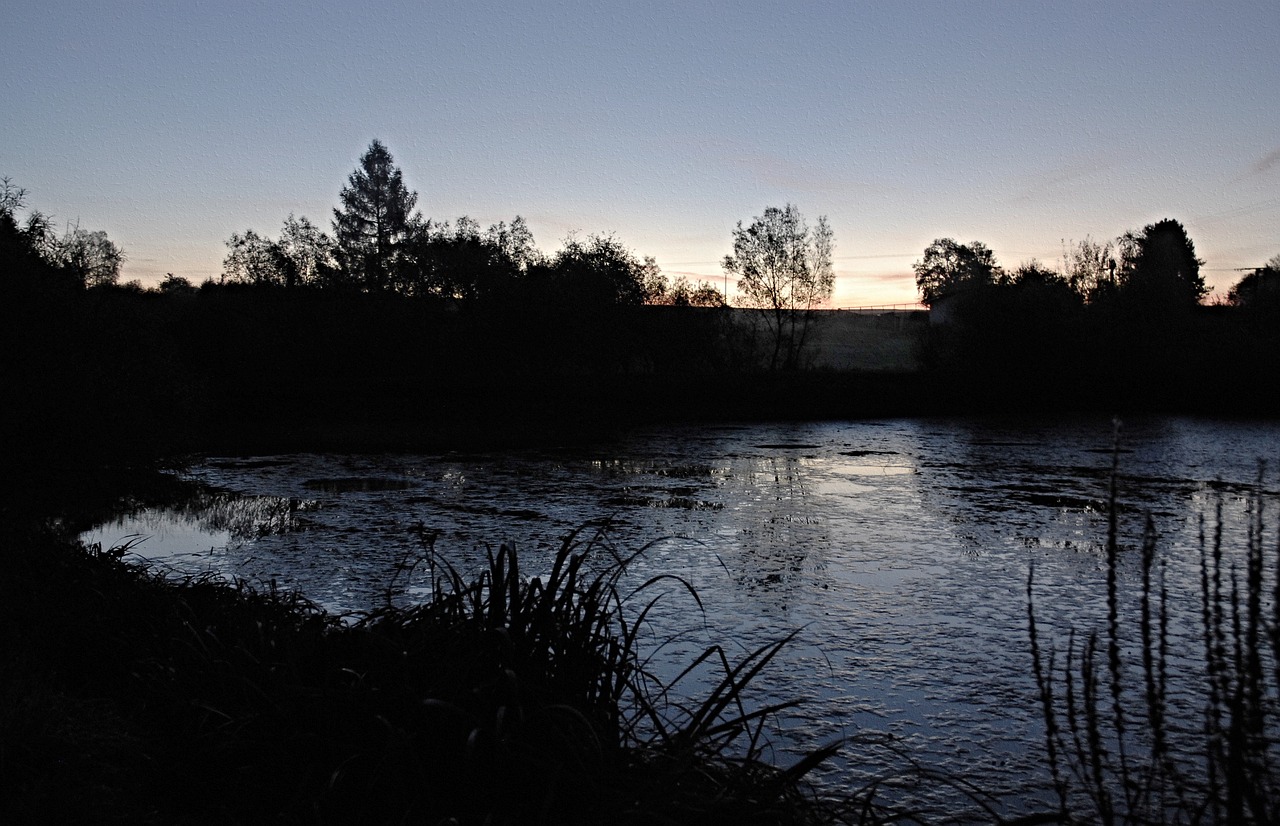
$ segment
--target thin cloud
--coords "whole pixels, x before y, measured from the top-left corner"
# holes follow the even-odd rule
[[[910,272],[901,272],[897,273],[863,274],[857,274],[855,277],[862,280],[870,280],[882,283],[895,284],[908,282],[914,280],[914,274]]]

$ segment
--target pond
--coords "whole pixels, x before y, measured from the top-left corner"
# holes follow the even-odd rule
[[[180,573],[211,572],[292,588],[334,612],[369,610],[396,592],[401,600],[426,593],[423,565],[407,578],[401,566],[432,546],[464,574],[483,565],[486,549],[513,542],[528,574],[541,573],[567,535],[600,543],[599,558],[644,549],[629,572],[635,584],[661,573],[675,574],[695,587],[704,609],[675,587],[661,598],[647,645],[658,650],[653,668],[671,678],[709,642],[720,642],[736,657],[797,629],[798,635],[747,694],[754,703],[801,698],[803,705],[779,719],[772,738],[779,763],[839,737],[854,740],[818,777],[836,789],[904,769],[904,779],[885,794],[954,813],[968,799],[945,784],[911,784],[910,761],[1005,797],[1009,813],[1049,798],[1041,716],[1028,646],[1027,579],[1034,565],[1036,614],[1044,642],[1064,648],[1068,628],[1097,629],[1105,615],[1107,497],[1115,457],[1122,543],[1120,589],[1130,612],[1140,580],[1137,548],[1147,513],[1154,519],[1170,600],[1173,664],[1194,672],[1199,660],[1199,520],[1222,504],[1227,549],[1243,550],[1247,499],[1259,480],[1259,461],[1272,458],[1280,445],[1280,424],[1173,418],[1124,422],[1117,455],[1112,421],[1074,418],[1050,421],[947,419],[669,427],[631,432],[603,442],[503,452],[430,455],[289,455],[206,459],[183,473],[206,492],[182,508],[138,509],[84,536],[105,546],[131,542],[131,552]],[[1273,472],[1261,478],[1265,499],[1274,514],[1276,486]],[[697,675],[682,690],[697,695]]]

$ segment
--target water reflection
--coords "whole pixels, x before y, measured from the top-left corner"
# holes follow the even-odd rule
[[[233,541],[230,531],[211,530],[199,517],[161,508],[146,508],[133,515],[122,516],[112,522],[101,525],[82,535],[82,542],[105,549],[127,548],[133,553],[147,558],[158,559],[179,557],[188,558],[224,549]]]
[[[624,552],[648,546],[631,571],[637,583],[661,573],[677,574],[697,586],[706,614],[675,593],[654,616],[654,641],[685,634],[663,654],[676,664],[705,640],[751,649],[799,627],[803,633],[755,688],[759,701],[803,698],[777,748],[793,754],[836,737],[876,730],[933,768],[955,771],[988,787],[1043,787],[1038,708],[1027,650],[1025,588],[1031,565],[1037,572],[1037,616],[1047,638],[1091,625],[1103,616],[1105,512],[1112,458],[1113,424],[1101,418],[1043,423],[932,420],[664,429],[631,434],[607,444],[504,453],[431,456],[291,456],[212,461],[191,469],[190,478],[222,493],[178,511],[146,515],[152,554],[167,546],[162,523],[227,533],[217,570],[295,588],[337,612],[378,605],[401,559],[422,552],[422,531],[464,572],[481,566],[487,547],[514,541],[530,573],[548,565],[564,535],[581,527],[608,524],[607,540]],[[1124,610],[1133,610],[1137,539],[1144,514],[1153,513],[1167,565],[1174,633],[1182,652],[1194,660],[1198,519],[1222,502],[1232,525],[1242,525],[1246,488],[1280,440],[1278,425],[1177,419],[1126,423],[1118,482],[1124,542],[1121,574]],[[835,763],[827,779],[842,785],[897,758],[867,749],[868,762]],[[1228,548],[1242,548],[1240,528],[1227,531]]]
[[[781,455],[739,459],[733,465],[731,500],[738,531],[725,556],[725,564],[735,583],[749,591],[759,588],[778,590],[780,599],[800,584],[804,575],[823,570],[831,540],[825,515],[814,507],[808,484],[809,467],[814,460],[790,455],[791,446],[781,448]]]
[[[314,500],[271,496],[248,496],[197,488],[185,502],[156,507],[134,506],[111,521],[100,525],[82,535],[82,541],[105,549],[125,547],[133,554],[155,561],[181,564],[182,560],[192,561],[237,549],[256,540],[302,529],[305,524],[304,514],[315,510],[317,504]]]

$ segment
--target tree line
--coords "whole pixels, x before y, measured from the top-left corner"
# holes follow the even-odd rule
[[[1183,313],[1201,304],[1209,292],[1200,270],[1205,262],[1196,256],[1194,244],[1181,222],[1168,218],[1147,225],[1140,231],[1128,230],[1114,240],[1099,242],[1089,238],[1064,246],[1061,266],[1055,269],[1033,260],[1010,270],[1001,267],[988,247],[981,242],[960,243],[950,238],[936,239],[913,266],[921,302],[932,309],[950,303],[975,303],[1004,290],[1035,292],[1044,301],[1058,304],[1064,311],[1074,307],[1119,308],[1149,316]],[[1280,255],[1276,255],[1263,265],[1250,271],[1231,287],[1224,299],[1229,306],[1257,309],[1280,306]]]
[[[425,218],[386,145],[374,139],[341,189],[328,231],[305,216],[288,215],[276,238],[250,229],[230,236],[220,277],[199,289],[247,286],[294,295],[315,294],[399,297],[460,306],[484,314],[507,341],[520,332],[545,338],[553,322],[587,328],[602,309],[655,305],[726,307],[726,296],[707,281],[668,280],[652,257],[640,258],[613,234],[569,235],[555,253],[541,252],[521,215],[485,228],[468,216],[446,221]],[[913,266],[920,298],[936,319],[969,325],[968,336],[935,336],[934,348],[959,350],[945,358],[973,361],[965,353],[977,327],[1016,329],[1076,324],[1084,317],[1121,314],[1130,322],[1169,324],[1200,304],[1207,292],[1193,242],[1180,222],[1167,218],[1104,243],[1087,239],[1065,247],[1061,264],[1053,269],[1034,260],[1010,270],[1002,267],[986,244],[939,237]],[[726,276],[734,276],[738,290],[734,304],[762,311],[753,317],[764,333],[747,362],[781,371],[801,368],[816,309],[829,302],[834,286],[834,235],[824,215],[811,227],[795,206],[769,207],[749,223],[739,221],[732,233],[733,252],[721,261]],[[50,217],[34,210],[18,221],[27,194],[5,178],[0,193],[0,250],[10,274],[21,271],[29,281],[86,290],[117,286],[124,252],[103,233],[70,226],[59,236]],[[1227,303],[1259,310],[1280,305],[1280,255],[1232,286]],[[153,291],[161,293],[194,293],[197,288],[186,279],[170,274]],[[549,322],[536,332],[515,321],[523,311],[544,316]],[[123,287],[142,291],[136,281]]]
[[[0,182],[0,259],[11,276],[15,272],[38,272],[43,284],[83,289],[117,284],[121,265],[126,260],[123,250],[108,238],[106,232],[83,229],[77,222],[68,224],[60,236],[51,217],[38,210],[31,210],[21,223],[16,214],[26,206],[26,190],[15,185],[10,178],[4,177]]]
[[[288,216],[276,240],[250,229],[230,236],[221,281],[295,288],[306,287],[448,299],[467,303],[554,298],[573,304],[721,306],[725,297],[711,283],[666,278],[652,257],[640,259],[613,234],[571,235],[553,255],[538,250],[532,233],[521,216],[483,228],[475,219],[463,215],[455,221],[427,219],[416,209],[418,194],[408,188],[389,150],[374,139],[339,194],[340,206],[333,209],[331,236],[305,217]]]
[[[936,239],[924,252],[924,257],[913,265],[921,301],[931,307],[996,289],[1038,290],[1047,300],[1055,300],[1064,305],[1102,305],[1122,302],[1130,306],[1144,306],[1150,313],[1184,310],[1196,306],[1208,291],[1199,268],[1205,263],[1196,256],[1194,245],[1183,226],[1177,220],[1165,219],[1144,227],[1141,232],[1128,231],[1113,242],[1098,243],[1089,238],[1065,248],[1061,270],[1053,270],[1034,260],[1008,272],[997,263],[991,250],[979,241],[964,245],[950,238]]]
[[[722,269],[737,280],[736,304],[756,312],[726,313],[724,296],[710,285],[666,280],[652,259],[639,257],[612,235],[570,236],[553,255],[541,253],[521,217],[484,228],[468,217],[443,222],[424,218],[386,148],[374,140],[343,188],[329,228],[290,214],[276,238],[248,230],[229,239],[222,277],[197,286],[174,274],[153,289],[118,282],[125,253],[103,233],[72,225],[59,232],[50,217],[28,208],[25,190],[0,180],[0,336],[9,355],[0,370],[14,400],[0,412],[0,434],[35,467],[49,455],[269,446],[307,434],[394,434],[398,427],[496,431],[570,422],[707,417],[897,415],[968,410],[977,398],[995,406],[1037,395],[1044,405],[1108,410],[1194,407],[1194,399],[1217,400],[1223,409],[1250,408],[1251,386],[1280,367],[1280,256],[1242,278],[1227,297],[1233,308],[1198,306],[1205,289],[1194,247],[1177,221],[1163,221],[1110,242],[1074,244],[1057,270],[1032,262],[1007,272],[984,244],[938,239],[916,265],[917,285],[937,317],[951,315],[954,325],[909,318],[925,370],[891,375],[803,372],[816,309],[829,300],[834,284],[834,234],[824,216],[811,223],[790,203],[737,223]],[[254,431],[262,444],[242,443]]]
[[[250,228],[229,238],[219,283],[401,294],[472,302],[549,297],[576,304],[726,306],[727,298],[711,282],[665,277],[652,257],[639,258],[613,234],[570,235],[555,254],[541,252],[521,215],[485,228],[468,216],[437,222],[414,210],[419,196],[408,188],[387,147],[375,138],[340,192],[329,234],[305,216],[288,215],[276,239]],[[1001,288],[1034,291],[1059,304],[1144,306],[1151,314],[1195,307],[1208,293],[1193,244],[1181,222],[1165,219],[1101,243],[1088,238],[1065,247],[1060,268],[1052,269],[1035,260],[1006,271],[983,242],[960,243],[950,238],[937,238],[912,267],[921,302],[932,309],[962,296]],[[745,228],[740,220],[733,232],[733,253],[722,260],[725,274],[735,276],[741,305],[767,310],[776,364],[793,364],[808,332],[809,311],[829,301],[834,285],[832,232],[823,215],[811,230],[795,207],[788,203],[784,208],[770,207]],[[16,213],[25,206],[26,191],[5,178],[0,183],[0,238],[7,262],[23,257],[50,281],[81,288],[117,286],[125,252],[103,233],[71,224],[59,235],[50,216],[34,210],[20,223]],[[1268,305],[1277,301],[1280,261],[1279,255],[1246,275],[1228,292],[1227,302],[1235,306]],[[171,274],[156,288],[162,292],[194,289],[188,280]]]
[[[447,300],[473,307],[515,306],[583,310],[644,305],[726,307],[726,296],[708,281],[666,277],[652,257],[639,258],[613,234],[570,235],[554,254],[541,252],[521,215],[485,228],[468,216],[438,222],[416,211],[418,195],[408,187],[387,146],[374,139],[339,193],[340,205],[332,210],[332,235],[305,216],[288,215],[276,239],[252,229],[231,235],[217,284]],[[829,300],[834,286],[832,231],[823,216],[812,231],[793,204],[782,208],[771,207],[745,227],[740,221],[733,233],[734,252],[723,260],[724,271],[736,277],[741,305],[768,311],[760,317],[769,339],[767,363],[773,368],[796,368],[809,332],[812,310]],[[32,211],[23,227],[15,219],[26,193],[6,182],[0,209],[6,239],[37,268],[55,273],[69,284],[87,288],[117,286],[123,254],[102,232],[88,233],[75,228],[57,239],[47,216]],[[197,289],[189,280],[169,274],[155,290],[162,293],[188,293]],[[123,285],[140,292],[139,283]]]
[[[936,239],[914,265],[917,286],[933,322],[923,340],[923,359],[939,385],[995,408],[1074,407],[1179,411],[1228,408],[1239,412],[1267,407],[1257,385],[1280,365],[1280,255],[1248,273],[1221,299],[1210,303],[1194,244],[1181,222],[1167,218],[1101,243],[1090,238],[1065,246],[1061,265],[1054,269],[1033,260],[1009,271],[1001,266],[990,249],[980,242],[961,244],[950,238]]]

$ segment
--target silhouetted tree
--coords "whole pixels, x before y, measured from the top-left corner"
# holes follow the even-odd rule
[[[288,278],[288,263],[279,244],[268,237],[260,235],[251,228],[240,234],[235,233],[225,242],[229,250],[223,261],[223,280],[234,283],[283,286]]]
[[[644,266],[620,240],[611,235],[592,235],[584,240],[570,235],[556,253],[533,261],[522,270],[511,268],[508,280],[499,283],[500,289],[491,295],[498,301],[481,301],[477,322],[484,325],[486,341],[502,345],[500,361],[522,374],[535,371],[601,374],[626,370],[637,349],[637,314],[630,309],[644,301]]]
[[[644,303],[658,305],[669,304],[668,295],[671,285],[665,274],[664,275],[652,256],[646,256],[642,265],[643,271],[641,278],[644,295]]]
[[[544,269],[544,279],[550,282],[551,288],[560,299],[575,306],[626,305],[642,305],[646,296],[645,286],[646,268],[627,247],[613,235],[592,235],[584,242],[574,237],[567,238],[559,251],[538,269]]]
[[[788,203],[784,208],[769,207],[746,228],[740,220],[733,232],[734,253],[723,258],[722,266],[727,273],[737,276],[739,288],[748,306],[764,310],[773,342],[771,369],[797,367],[811,320],[811,311],[829,299],[834,289],[833,234],[824,215],[811,231],[796,207]]]
[[[533,236],[519,215],[509,225],[501,221],[482,233],[478,222],[465,215],[453,222],[418,221],[414,223],[404,244],[395,286],[398,291],[408,295],[430,295],[467,301],[486,300],[512,290],[515,283],[529,266],[541,259],[533,243]]]
[[[661,272],[652,258],[646,257],[645,262],[646,274],[644,279],[646,295],[645,303],[653,305],[673,306],[717,307],[726,305],[722,291],[706,280],[692,281],[685,276],[679,276],[670,282]]]
[[[334,286],[337,279],[334,242],[304,216],[295,219],[291,213],[285,220],[280,238],[277,242],[250,229],[241,234],[233,234],[226,244],[230,250],[223,263],[223,280],[235,283],[279,286],[289,288],[301,286]]]
[[[68,275],[80,285],[88,288],[114,285],[118,281],[121,264],[125,261],[125,253],[109,239],[104,231],[88,231],[74,225],[55,244],[55,258]]]
[[[17,214],[26,204],[26,190],[13,184],[10,178],[4,177],[0,182],[0,261],[11,276],[21,273],[25,274],[34,269],[40,269],[46,272],[54,268],[48,254],[54,241],[48,219],[38,211],[30,212],[25,223],[20,223]]]
[[[1280,255],[1276,255],[1263,266],[1247,274],[1229,289],[1228,300],[1232,305],[1243,309],[1273,312],[1280,310]]]
[[[523,218],[517,214],[509,225],[502,221],[490,226],[484,239],[521,272],[539,261],[542,256],[535,246],[534,237]]]
[[[1010,271],[1000,271],[990,279],[938,297],[933,308],[949,323],[929,325],[925,334],[923,356],[940,387],[977,409],[988,405],[992,409],[1018,404],[1034,408],[1047,403],[1056,396],[1067,396],[1085,371],[1087,338],[1082,333],[1083,301],[1064,275],[1033,260]]]
[[[12,216],[15,211],[24,205],[26,192],[24,188],[16,186],[10,177],[4,176],[0,181],[0,216]]]
[[[392,155],[381,142],[375,139],[360,160],[359,166],[349,177],[347,186],[340,193],[342,209],[335,208],[333,221],[339,262],[352,281],[371,293],[383,291],[391,286],[402,246],[409,234],[414,220],[413,211],[418,196],[404,185],[401,171],[394,165]]]
[[[124,252],[101,231],[88,231],[76,226],[70,226],[60,239],[56,234],[52,218],[37,210],[31,210],[20,224],[16,212],[25,206],[26,190],[13,184],[6,176],[0,183],[0,255],[10,272],[19,272],[33,285],[81,288],[116,284],[121,263],[125,260]]]
[[[1056,325],[1073,318],[1081,308],[1084,300],[1080,293],[1072,287],[1069,278],[1032,260],[1019,266],[1007,278],[1007,283],[1000,287],[1011,291],[1015,297],[1014,304],[1025,317],[1039,323]]]
[[[336,255],[336,245],[333,239],[304,216],[295,219],[292,213],[285,219],[280,238],[277,244],[285,262],[285,286],[316,286],[323,287],[336,286],[338,278]]]
[[[1120,287],[1128,300],[1147,311],[1157,313],[1193,308],[1207,291],[1200,269],[1203,262],[1196,257],[1193,243],[1180,223],[1171,218],[1145,226],[1141,234],[1126,233],[1120,240]]]
[[[1002,274],[990,249],[980,242],[975,241],[967,245],[961,244],[950,238],[941,238],[936,240],[924,250],[924,258],[913,265],[918,289],[923,303],[931,306],[941,298],[955,293],[996,284]]]
[[[430,220],[415,223],[405,241],[395,284],[397,291],[407,295],[432,295],[450,299],[471,300],[477,297],[493,252],[481,238],[478,223],[467,216],[462,216],[453,223],[446,221],[439,223]]]
[[[702,280],[692,282],[684,276],[678,276],[672,284],[667,296],[667,302],[674,306],[717,307],[725,306],[725,298],[721,291],[708,281]]]
[[[165,277],[155,290],[163,295],[195,295],[198,291],[196,287],[192,284],[190,280],[176,275],[172,273],[167,273]]]
[[[1033,259],[1020,265],[1010,273],[1006,274],[1002,280],[1006,284],[1014,288],[1063,290],[1075,293],[1067,277],[1045,266],[1037,260]]]
[[[1115,244],[1110,241],[1099,243],[1087,236],[1084,240],[1075,243],[1069,248],[1064,244],[1063,264],[1068,284],[1085,300],[1091,302],[1102,300],[1116,290],[1116,271],[1118,264],[1115,253]]]

